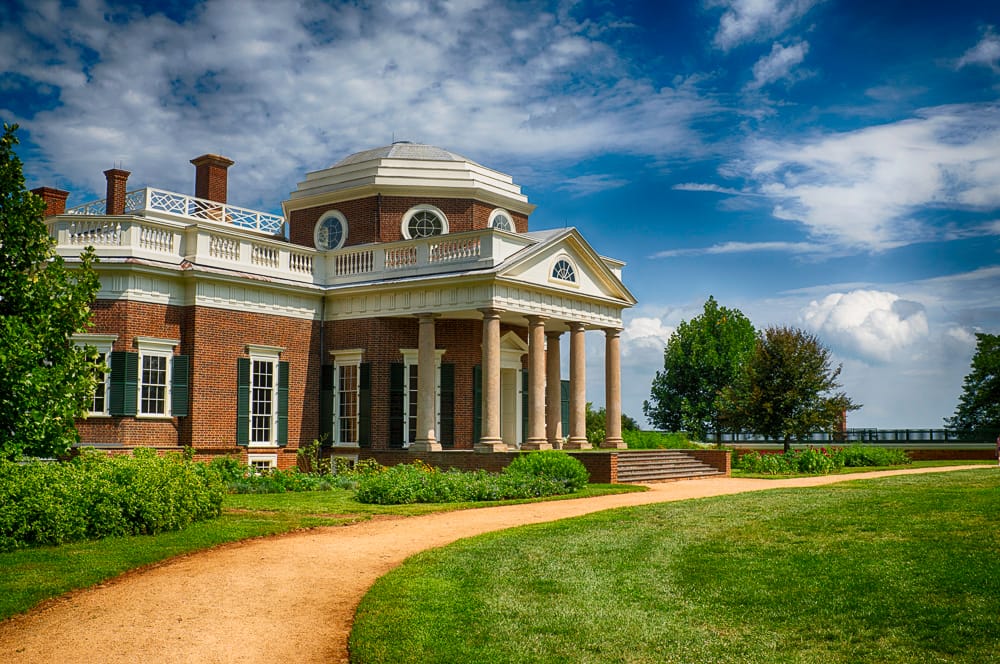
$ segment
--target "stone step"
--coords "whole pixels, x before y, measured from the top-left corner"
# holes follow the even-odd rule
[[[619,474],[618,479],[618,483],[638,483],[673,480],[684,479],[697,479],[724,475],[719,471],[713,469],[707,470],[680,472],[651,471],[643,473],[637,473]]]
[[[681,479],[689,479],[722,475],[723,473],[680,450],[651,450],[622,453],[618,455],[618,481],[624,483],[632,482],[665,481]]]

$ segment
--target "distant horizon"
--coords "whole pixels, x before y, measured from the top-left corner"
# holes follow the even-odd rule
[[[129,190],[148,185],[193,194],[193,157],[210,152],[231,157],[230,200],[238,206],[274,213],[307,172],[327,167],[354,152],[404,139],[436,145],[511,176],[537,208],[531,218],[532,230],[575,226],[600,254],[625,261],[624,282],[640,302],[625,313],[622,346],[623,412],[639,420],[668,337],[680,322],[698,315],[708,296],[747,315],[757,328],[791,324],[816,334],[843,366],[842,387],[863,408],[848,417],[852,428],[940,429],[955,410],[979,333],[1000,331],[1000,5],[960,0],[951,3],[842,0],[705,0],[699,3],[497,1],[284,4],[262,0],[94,2],[73,5],[19,1],[0,7],[0,120],[18,123],[27,187],[50,186],[70,191],[69,207],[104,198],[103,170],[116,166],[131,171]],[[588,343],[588,400],[603,405],[603,340],[590,332]]]

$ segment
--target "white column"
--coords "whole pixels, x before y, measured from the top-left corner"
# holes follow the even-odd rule
[[[578,322],[569,323],[570,331],[570,436],[564,447],[568,449],[591,449],[592,445],[587,441],[585,412],[586,404],[586,381],[585,324]]]
[[[412,451],[439,451],[443,448],[436,438],[436,423],[437,419],[436,406],[437,378],[435,344],[435,314],[421,314],[419,318],[418,361],[417,438],[408,448]]]
[[[529,324],[529,363],[528,428],[525,441],[520,449],[527,450],[546,450],[552,448],[546,437],[545,420],[545,386],[546,382],[545,369],[545,343],[544,316],[526,316]]]
[[[481,438],[476,443],[474,449],[478,452],[505,452],[507,448],[500,435],[500,380],[501,376],[500,339],[500,311],[495,309],[483,309],[482,379],[482,409]]]
[[[558,449],[562,447],[562,412],[560,340],[561,332],[550,331],[545,334],[547,342],[546,353],[546,434],[551,447]]]
[[[605,448],[626,449],[627,445],[622,438],[621,431],[621,390],[620,367],[620,336],[621,330],[616,328],[605,328],[605,380],[606,436],[600,447]]]

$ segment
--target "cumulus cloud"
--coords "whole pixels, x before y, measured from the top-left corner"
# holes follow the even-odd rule
[[[995,72],[1000,72],[1000,36],[994,30],[994,26],[988,26],[982,38],[977,44],[966,51],[956,62],[956,68],[959,69],[968,66],[984,66],[990,68]]]
[[[623,355],[631,355],[642,350],[654,350],[661,354],[675,328],[664,324],[662,318],[650,317],[636,317],[629,320],[621,334],[622,350]]]
[[[922,109],[913,118],[861,129],[784,141],[758,140],[747,145],[747,157],[731,164],[728,174],[741,174],[762,194],[772,199],[774,217],[804,224],[812,238],[855,249],[879,251],[934,238],[938,232],[925,227],[915,213],[927,207],[988,211],[1000,206],[1000,105],[993,103],[953,105]]]
[[[745,242],[731,241],[713,245],[708,247],[665,250],[653,254],[651,258],[667,258],[683,256],[717,255],[764,252],[777,252],[795,254],[812,254],[816,255],[829,253],[829,249],[826,245],[804,242],[788,242],[782,241],[760,242]]]
[[[133,173],[132,182],[188,191],[192,175],[187,160],[208,151],[235,158],[230,199],[248,205],[281,200],[305,171],[326,167],[352,151],[404,139],[442,145],[480,161],[501,165],[512,155],[537,162],[576,161],[609,151],[671,159],[699,149],[700,139],[693,125],[718,109],[690,80],[680,79],[666,87],[629,75],[629,68],[609,45],[621,29],[574,20],[571,12],[528,3],[489,5],[481,2],[334,4],[310,0],[292,5],[261,0],[219,0],[198,5],[180,20],[95,0],[79,4],[37,3],[22,11],[21,24],[0,27],[0,81],[19,88],[0,97],[0,114],[20,123],[40,152],[28,162],[29,182],[104,192],[102,170],[118,162]],[[14,101],[34,98],[43,85],[52,90],[48,103],[34,106]],[[606,180],[579,183],[580,187],[614,186]]]
[[[713,43],[719,49],[726,51],[743,44],[761,41],[778,36],[807,13],[807,12],[821,0],[717,0],[708,2],[708,7],[724,7],[725,11],[721,17]]]
[[[888,362],[898,352],[927,337],[929,330],[925,308],[921,303],[903,299],[894,293],[874,290],[856,290],[846,293],[831,293],[821,300],[813,300],[802,312],[801,317],[804,324],[834,346],[862,359],[879,362]]]
[[[795,67],[802,63],[809,49],[808,42],[802,41],[786,47],[777,42],[773,44],[771,52],[758,60],[753,67],[754,78],[748,85],[748,89],[758,89],[786,78],[791,79],[796,78]]]

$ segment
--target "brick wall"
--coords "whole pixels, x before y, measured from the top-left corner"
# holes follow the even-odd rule
[[[731,454],[730,450],[706,449],[704,450],[684,450],[684,452],[704,463],[713,467],[728,476],[731,475]]]

